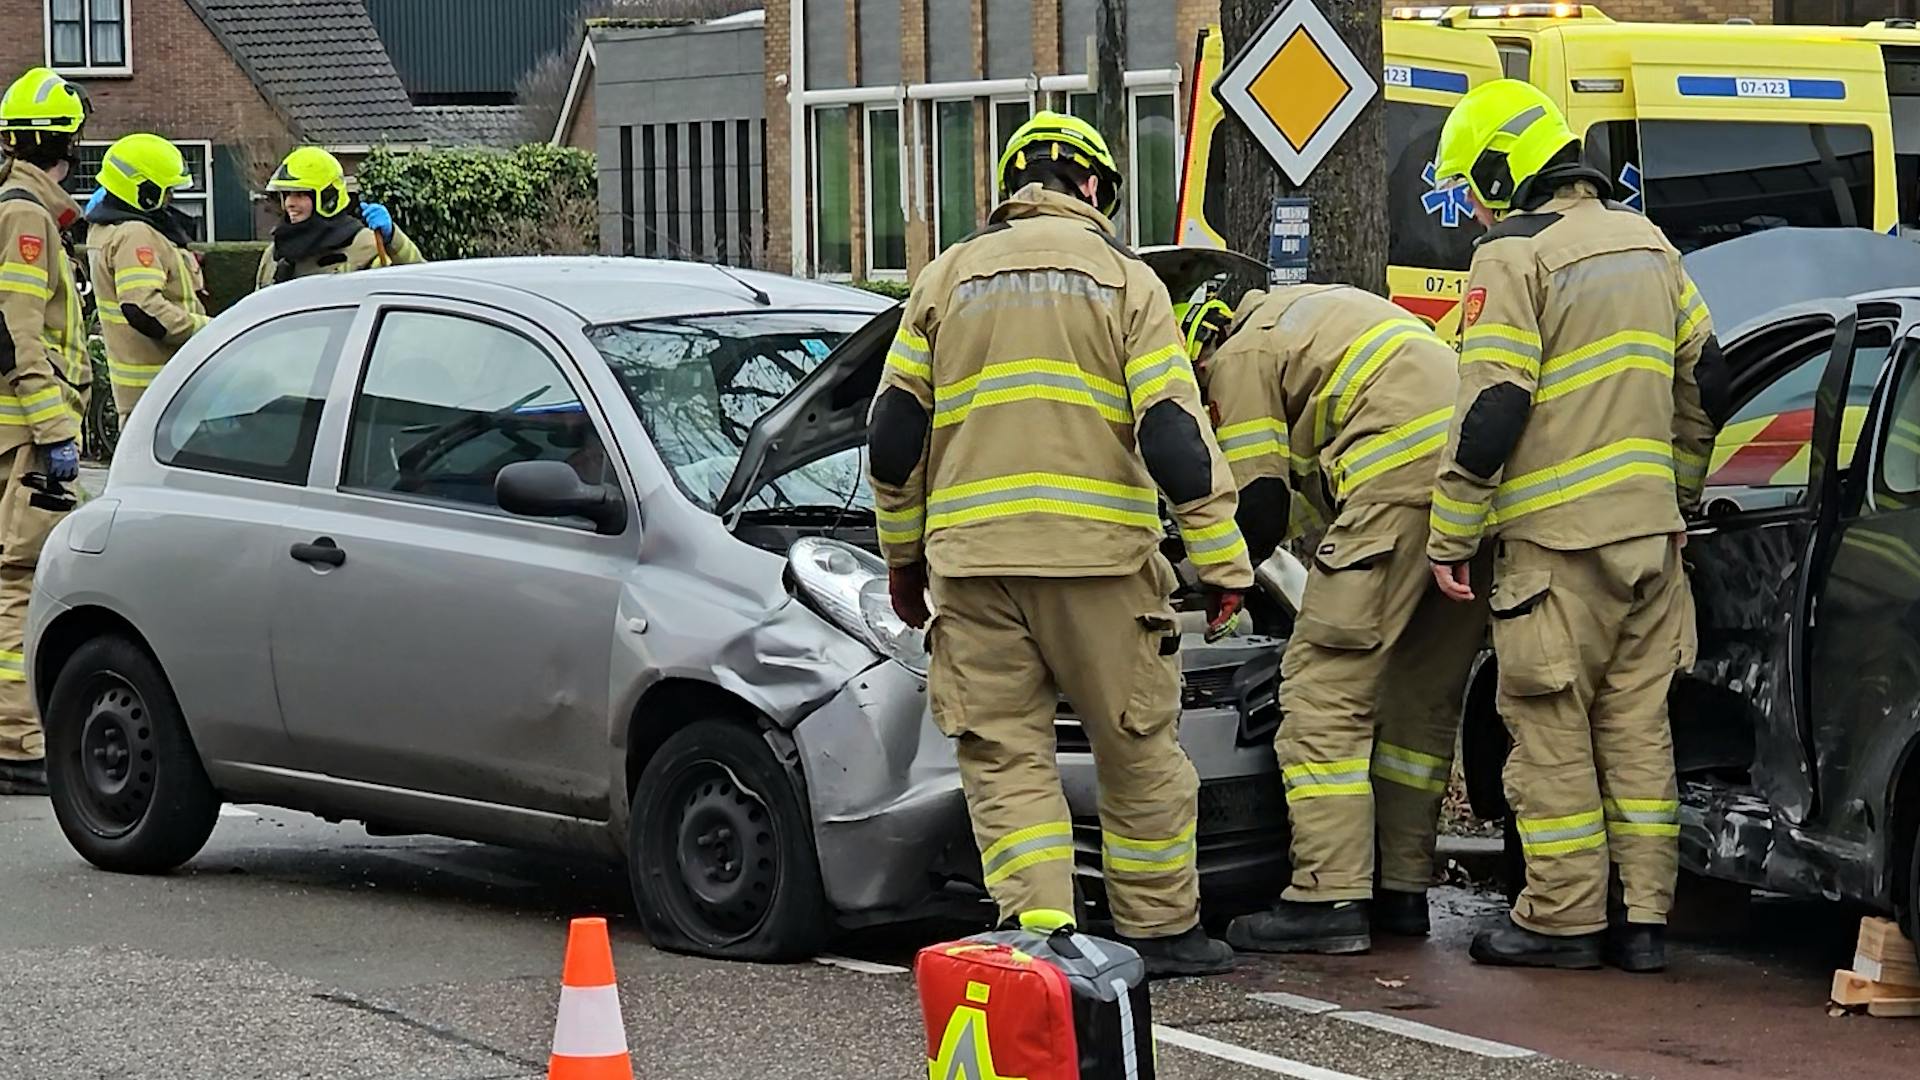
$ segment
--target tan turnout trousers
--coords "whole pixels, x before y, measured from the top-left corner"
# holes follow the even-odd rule
[[[1134,574],[1114,577],[934,577],[930,690],[935,721],[956,742],[960,769],[987,885],[1004,920],[1034,909],[1073,910],[1074,843],[1071,816],[1057,773],[1054,728],[1058,694],[1064,693],[1083,723],[1096,762],[1108,898],[1116,927],[1126,937],[1157,937],[1181,933],[1198,923],[1195,829],[1198,783],[1194,768],[1177,741],[1179,678],[1173,610],[1167,600],[1176,582],[1170,566],[1156,553]]]
[[[1590,550],[1558,551],[1520,540],[1498,540],[1492,600],[1492,633],[1499,666],[1498,705],[1514,741],[1504,780],[1526,856],[1526,886],[1512,911],[1515,922],[1538,933],[1567,936],[1606,929],[1609,860],[1619,868],[1629,922],[1663,924],[1671,905],[1677,872],[1678,794],[1666,699],[1672,675],[1693,664],[1695,636],[1692,601],[1679,551],[1671,535],[1627,539]]]
[[[0,759],[35,761],[44,757],[44,740],[37,709],[28,692],[24,664],[24,632],[36,565],[44,541],[64,514],[32,506],[29,501],[34,492],[19,481],[26,472],[47,470],[45,450],[22,444],[0,453],[0,532],[0,634]]]
[[[1302,613],[1284,653],[1280,694],[1283,723],[1275,739],[1292,821],[1292,882],[1284,898],[1305,903],[1363,899],[1373,896],[1377,832],[1382,889],[1419,892],[1430,886],[1439,808],[1449,781],[1465,683],[1472,660],[1484,640],[1485,600],[1462,604],[1449,601],[1434,587],[1424,551],[1428,529],[1428,507],[1370,504],[1345,508],[1321,539],[1306,587]]]

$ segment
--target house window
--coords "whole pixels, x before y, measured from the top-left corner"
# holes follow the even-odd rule
[[[819,108],[813,111],[814,162],[813,191],[813,245],[816,273],[831,276],[846,276],[852,274],[849,111],[845,106]]]
[[[126,0],[45,0],[45,33],[48,64],[57,70],[87,72],[124,72],[131,68]]]
[[[1175,236],[1179,142],[1175,119],[1174,96],[1170,93],[1140,93],[1131,96],[1131,192],[1132,220],[1137,224],[1133,238],[1136,244],[1173,244]]]
[[[199,243],[215,239],[213,220],[213,192],[210,141],[190,141],[175,142],[186,163],[192,181],[187,188],[174,190],[171,201],[189,220],[191,238]],[[97,187],[96,178],[109,143],[100,141],[83,141],[75,147],[75,164],[62,186],[84,204]]]
[[[938,247],[943,250],[974,232],[978,226],[975,194],[976,180],[974,149],[974,103],[971,99],[935,102],[936,219],[938,228]]]
[[[900,130],[901,112],[897,107],[871,107],[866,109],[865,178],[867,225],[867,268],[869,273],[904,273],[906,269],[905,217],[902,203],[901,144]]]
[[[988,163],[989,175],[989,186],[993,189],[996,200],[1007,193],[999,192],[999,161],[1011,137],[1018,128],[1029,120],[1032,114],[1032,107],[1029,98],[1022,98],[998,100],[991,103],[992,138],[992,157]]]

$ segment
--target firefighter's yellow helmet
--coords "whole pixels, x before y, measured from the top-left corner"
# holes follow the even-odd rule
[[[1205,299],[1185,305],[1175,305],[1189,358],[1197,360],[1205,349],[1218,343],[1231,324],[1235,313],[1227,303],[1211,293]]]
[[[286,157],[267,184],[267,190],[277,192],[308,192],[313,194],[316,212],[323,217],[333,217],[345,210],[349,202],[343,166],[334,155],[318,147],[309,146],[297,149]]]
[[[143,211],[154,211],[167,202],[167,192],[190,186],[191,177],[180,149],[160,136],[148,133],[135,133],[119,139],[105,151],[97,176],[99,185],[120,201]]]
[[[84,91],[49,68],[32,68],[12,83],[0,97],[0,131],[74,134],[79,132],[86,118],[87,104]]]
[[[1441,185],[1465,180],[1479,204],[1499,213],[1510,208],[1515,190],[1544,168],[1567,144],[1577,142],[1562,113],[1542,90],[1520,80],[1504,79],[1487,82],[1469,91],[1453,108],[1441,131],[1435,161],[1435,183]]]
[[[1074,116],[1041,110],[1013,133],[998,162],[996,176],[999,189],[1010,194],[1010,175],[1040,160],[1068,160],[1100,176],[1099,197],[1101,211],[1111,217],[1117,208],[1121,177],[1112,154],[1103,137],[1093,125]]]

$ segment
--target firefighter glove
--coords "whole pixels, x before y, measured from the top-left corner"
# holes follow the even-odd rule
[[[1204,637],[1208,643],[1214,643],[1234,633],[1240,623],[1244,606],[1244,594],[1241,590],[1209,588],[1206,593],[1208,622]]]
[[[63,482],[71,481],[77,478],[79,469],[79,460],[77,443],[72,438],[47,446],[49,474],[55,480]]]
[[[894,611],[906,624],[915,629],[921,629],[925,627],[931,616],[926,600],[927,572],[924,562],[905,567],[893,567],[889,569],[889,594]]]
[[[367,226],[377,232],[385,243],[392,244],[394,225],[391,215],[383,204],[372,202],[361,202],[361,218]]]

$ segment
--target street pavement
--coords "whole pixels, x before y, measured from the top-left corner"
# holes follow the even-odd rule
[[[609,914],[636,1076],[696,1080],[926,1076],[920,1017],[906,966],[916,946],[965,928],[926,923],[847,934],[831,963],[755,967],[674,956],[647,947],[617,868],[435,838],[370,838],[362,829],[262,807],[227,808],[207,850],[183,871],[166,877],[118,877],[91,869],[66,847],[44,799],[0,799],[0,1080],[285,1080],[515,1080],[544,1077],[568,917]],[[1160,1075],[1171,1080],[1429,1080],[1584,1080],[1615,1075],[1691,1078],[1794,1076],[1842,1070],[1857,1080],[1911,1076],[1920,1030],[1895,1021],[1828,1017],[1823,1006],[1831,968],[1846,961],[1854,917],[1820,905],[1752,903],[1714,892],[1669,976],[1488,971],[1466,962],[1463,945],[1474,924],[1500,915],[1499,900],[1463,889],[1445,889],[1432,942],[1385,942],[1364,958],[1250,958],[1232,977],[1156,984]]]

